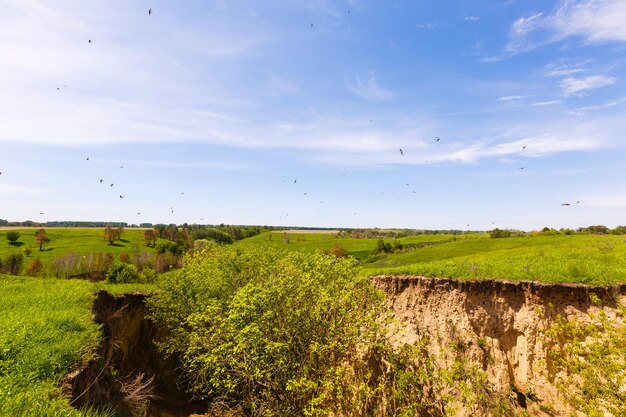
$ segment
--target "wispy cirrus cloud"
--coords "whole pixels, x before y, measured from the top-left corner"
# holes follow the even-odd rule
[[[528,97],[529,96],[515,95],[511,95],[507,96],[502,96],[497,98],[497,100],[502,101],[511,101],[520,100]]]
[[[415,27],[419,29],[424,29],[428,30],[430,29],[434,29],[440,26],[439,22],[423,22],[421,23],[417,23],[416,22]]]
[[[602,104],[583,106],[570,111],[570,114],[579,116],[582,115],[586,115],[594,111],[596,111],[614,107],[622,105],[626,103],[626,97],[619,98],[621,99],[612,100]]]
[[[533,106],[538,106],[538,107],[554,105],[562,103],[562,101],[560,100],[552,100],[548,101],[544,101],[532,103]]]
[[[518,53],[532,50],[544,45],[562,40],[571,37],[578,37],[586,44],[613,42],[626,42],[626,3],[622,0],[562,0],[551,14],[536,13],[521,17],[512,23],[509,32],[509,41],[504,50],[510,56]]]
[[[394,92],[379,85],[374,71],[370,71],[369,75],[363,80],[359,74],[354,76],[354,80],[346,82],[346,84],[349,90],[356,95],[368,101],[386,101],[392,99],[394,96]]]
[[[580,78],[569,77],[562,80],[560,84],[563,96],[581,95],[593,90],[613,84],[617,81],[617,78],[597,75]]]

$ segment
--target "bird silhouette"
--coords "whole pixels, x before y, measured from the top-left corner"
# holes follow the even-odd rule
[[[314,26],[313,22],[312,24],[311,22],[310,27],[313,28]]]
[[[525,144],[522,148],[522,149],[526,149],[526,145]]]
[[[569,206],[572,204],[568,203],[562,203],[561,206]]]
[[[580,202],[581,201],[576,201],[576,204],[579,204]]]
[[[112,183],[111,182],[110,187],[113,187],[114,185],[114,183]]]
[[[92,42],[91,38],[90,40],[89,38],[88,43],[91,44]]]
[[[120,195],[119,198],[121,199],[126,198],[122,195]]]
[[[38,213],[41,215],[45,215],[45,213],[43,212]]]
[[[404,156],[404,152],[401,147],[400,149],[399,147],[399,151],[402,156]]]
[[[149,9],[148,11],[148,15],[151,15],[152,13],[152,9]]]
[[[141,215],[141,212],[137,212],[137,215]]]
[[[297,179],[298,178],[294,179],[293,184],[296,184],[297,183]]]
[[[520,167],[519,170],[523,170],[526,168],[524,167]]]
[[[58,92],[60,89],[59,87],[56,88]]]
[[[99,182],[102,183],[103,183],[103,179],[100,179]]]
[[[85,159],[88,161],[91,159],[88,157]]]
[[[434,138],[435,142],[439,142],[440,141],[440,137],[436,137]]]

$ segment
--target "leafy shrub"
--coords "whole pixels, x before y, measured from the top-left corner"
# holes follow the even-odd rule
[[[9,242],[9,244],[15,244],[21,236],[19,232],[15,231],[9,231],[6,233],[6,237]]]
[[[36,276],[40,274],[43,268],[43,265],[39,258],[32,260],[28,265],[25,272],[27,276]]]
[[[142,270],[139,274],[139,282],[142,283],[152,283],[156,282],[157,278],[157,274],[155,270],[151,268],[147,268]]]
[[[2,267],[2,271],[12,275],[18,275],[23,265],[24,257],[21,253],[14,253],[7,256],[4,260]]]
[[[139,272],[135,266],[131,264],[123,263],[113,263],[110,267],[108,272],[106,276],[107,281],[111,283],[136,283],[140,281],[140,276]]]
[[[490,238],[506,238],[511,237],[511,231],[507,230],[503,230],[496,228],[490,232]]]
[[[329,254],[337,258],[345,258],[348,256],[348,252],[345,247],[337,243],[333,246],[329,252]]]
[[[359,278],[353,260],[336,258],[322,254],[289,253],[269,248],[220,246],[186,255],[184,268],[162,277],[163,291],[148,299],[152,319],[167,330],[169,337],[159,346],[164,352],[180,356],[188,387],[198,398],[209,400],[222,410],[240,410],[246,415],[281,416],[312,415],[368,415],[373,407],[397,407],[406,399],[414,400],[422,394],[420,374],[413,374],[413,379],[398,386],[404,393],[394,394],[394,401],[381,401],[381,380],[368,369],[367,365],[381,363],[380,356],[390,351],[379,323],[383,311],[381,294],[366,278]],[[410,405],[411,410],[421,407],[418,402]],[[403,362],[395,359],[387,364]]]
[[[130,255],[126,252],[121,252],[119,256],[119,258],[120,262],[125,263],[129,263],[130,261]]]

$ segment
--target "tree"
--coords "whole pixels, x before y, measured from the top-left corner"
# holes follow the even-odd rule
[[[145,240],[148,247],[154,247],[156,240],[158,231],[154,229],[149,229],[144,231],[144,240]]]
[[[13,245],[17,242],[20,237],[21,236],[19,232],[15,231],[8,231],[6,235],[6,237],[9,242],[9,244]]]
[[[23,264],[24,256],[20,253],[13,253],[6,258],[4,264],[4,270],[12,275],[17,275],[21,269]]]
[[[120,229],[118,228],[112,228],[111,226],[107,226],[104,230],[104,240],[108,241],[110,246],[111,244],[112,246],[115,240],[120,238]]]
[[[40,229],[36,232],[35,239],[36,241],[39,246],[39,250],[42,251],[43,249],[43,244],[49,241],[49,239],[47,236],[45,229]]]
[[[507,238],[511,236],[511,232],[507,230],[500,230],[502,229],[494,228],[490,233],[490,238]]]

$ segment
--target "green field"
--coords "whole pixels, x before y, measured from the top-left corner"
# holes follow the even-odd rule
[[[354,238],[341,238],[337,234],[321,233],[298,233],[266,232],[259,235],[243,240],[237,244],[257,244],[290,250],[302,250],[306,251],[329,250],[337,243],[347,249],[348,255],[352,256],[362,261],[366,259],[375,248],[378,239]],[[418,235],[400,238],[396,240],[401,244],[405,245],[412,244],[420,244],[437,243],[456,240],[468,240],[485,239],[488,235],[474,234],[452,236],[454,235]],[[385,239],[388,241],[393,241],[393,239]],[[285,236],[288,236],[288,243]]]
[[[116,240],[112,246],[103,238],[104,228],[46,228],[46,233],[50,241],[43,245],[42,252],[35,241],[35,234],[38,229],[11,229],[21,233],[17,245],[10,244],[6,237],[8,230],[0,230],[0,260],[13,253],[24,253],[24,268],[32,260],[39,258],[43,264],[45,269],[49,267],[55,258],[72,253],[83,255],[106,253],[111,253],[116,260],[122,252],[132,253],[134,247],[140,252],[154,253],[154,249],[147,246],[143,238],[143,230],[135,229],[125,229],[121,240]],[[32,252],[26,257],[25,248],[30,248]]]
[[[244,240],[239,244],[258,244],[284,248],[288,250],[327,250],[337,243],[344,246],[349,254],[360,260],[363,271],[368,275],[390,274],[399,275],[419,275],[458,278],[492,278],[518,280],[536,280],[546,282],[573,282],[595,284],[611,284],[626,281],[626,236],[616,235],[577,235],[533,236],[492,239],[486,234],[477,234],[456,236],[450,235],[420,235],[398,239],[400,244],[433,243],[421,248],[409,249],[391,254],[379,255],[377,259],[368,258],[378,239],[337,238],[332,235],[290,234],[289,243],[282,233],[272,232]]]

